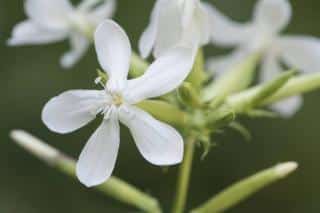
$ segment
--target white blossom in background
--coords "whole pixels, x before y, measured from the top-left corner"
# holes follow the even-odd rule
[[[302,36],[280,35],[281,31],[289,24],[291,17],[291,6],[289,0],[259,0],[256,5],[253,16],[253,20],[243,24],[235,22],[224,16],[214,8],[208,5],[206,7],[211,19],[215,19],[215,24],[211,29],[211,39],[214,44],[224,47],[237,47],[230,55],[220,57],[216,57],[210,60],[208,64],[209,70],[215,71],[220,74],[234,64],[239,62],[249,55],[258,52],[262,54],[262,65],[261,80],[266,81],[276,76],[282,69],[281,63],[291,68],[295,68],[305,73],[320,71],[320,39],[309,36]],[[293,115],[300,107],[302,103],[302,97],[295,96],[279,102],[270,107],[287,117]]]
[[[115,10],[115,0],[106,0],[99,4],[99,0],[85,0],[79,5],[77,7],[73,6],[69,0],[26,0],[24,5],[26,14],[28,19],[16,25],[13,30],[12,36],[8,41],[8,45],[12,46],[29,45],[37,45],[51,43],[69,39],[70,41],[71,50],[63,55],[60,61],[62,67],[67,68],[72,67],[86,52],[90,45],[95,28],[102,21],[106,18],[110,18],[113,14]]]
[[[152,12],[149,25],[143,33],[139,42],[139,48],[141,56],[144,58],[148,57],[153,50],[154,57],[159,57],[171,48],[182,43],[191,47],[196,51],[199,46],[209,43],[210,32],[209,29],[209,18],[200,0],[157,0]]]
[[[119,121],[128,127],[142,156],[151,163],[157,165],[172,165],[181,162],[183,155],[183,140],[179,133],[172,127],[155,119],[151,115],[135,106],[139,102],[146,99],[161,96],[175,89],[184,81],[192,67],[192,50],[183,46],[173,48],[150,65],[144,75],[136,79],[126,80],[130,65],[131,49],[129,39],[121,27],[111,20],[105,20],[97,29],[95,35],[95,45],[99,61],[109,78],[104,90],[73,90],[65,92],[50,100],[45,106],[42,113],[42,120],[50,130],[62,134],[71,132],[80,128],[90,122],[99,114],[103,114],[103,122],[91,137],[82,151],[77,164],[77,175],[81,182],[87,186],[92,186],[100,184],[109,178],[114,168],[118,152],[120,139]]]

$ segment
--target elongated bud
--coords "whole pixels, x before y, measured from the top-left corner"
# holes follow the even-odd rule
[[[211,199],[206,202],[198,208],[190,212],[193,213],[202,213],[217,212],[221,212],[225,211],[244,200],[248,198],[263,188],[281,179],[286,177],[295,170],[297,169],[298,165],[296,162],[289,162],[285,163],[279,164],[271,168],[262,171],[243,180],[239,182],[234,184],[218,194]]]
[[[41,140],[22,130],[13,130],[10,135],[15,142],[33,155],[44,161],[63,173],[75,178],[76,177],[75,172],[76,162],[59,151],[51,146],[45,143]],[[124,203],[134,206],[144,211],[144,212],[161,213],[161,210],[159,206],[158,201],[154,198],[116,177],[111,176],[108,181],[96,187],[96,189],[109,196]]]
[[[247,112],[255,107],[259,106],[265,99],[271,96],[277,92],[280,88],[284,86],[287,82],[295,73],[294,71],[289,71],[283,73],[273,80],[270,81],[263,84],[247,90],[237,94],[231,96],[227,98],[226,103],[227,101],[227,105],[231,106],[237,113],[242,113]]]
[[[292,78],[279,90],[273,95],[265,100],[263,101],[262,105],[265,105],[273,103],[289,97],[297,95],[315,90],[320,88],[320,73],[314,73],[310,74],[304,74],[301,76]]]
[[[163,101],[155,100],[146,100],[137,104],[138,107],[148,112],[152,115],[159,120],[170,124],[174,126],[181,127],[185,125],[187,121],[187,114],[175,106]]]
[[[178,94],[180,99],[185,105],[193,107],[200,107],[201,105],[200,98],[199,100],[199,95],[192,85],[192,84],[188,82],[184,82],[179,88],[178,90]]]
[[[49,164],[53,164],[60,155],[60,152],[56,149],[43,142],[39,139],[33,136],[22,130],[15,130],[11,132],[10,137],[20,146],[38,158],[44,161]]]
[[[249,57],[242,62],[237,64],[215,81],[205,88],[203,94],[203,101],[209,101],[216,97],[225,97],[234,93],[241,91],[249,86],[252,82],[254,78],[256,70],[256,67],[260,58],[260,54],[254,54]]]

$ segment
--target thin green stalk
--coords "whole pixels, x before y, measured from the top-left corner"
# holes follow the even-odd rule
[[[178,182],[177,189],[174,206],[173,211],[173,213],[183,213],[184,211],[187,198],[188,190],[189,186],[190,176],[192,168],[192,164],[194,153],[195,145],[195,141],[193,137],[190,137],[186,142],[185,149],[185,153],[183,161],[180,167],[179,172]]]
[[[76,162],[62,153],[58,150],[50,146],[39,139],[22,130],[14,130],[10,135],[13,140],[24,149],[32,154],[49,165],[65,174],[66,174],[73,178],[76,178],[75,170]],[[145,193],[133,186],[116,177],[111,177],[108,181],[95,188],[104,194],[124,203],[131,205],[139,209],[149,213],[160,213],[162,212],[156,199]]]
[[[225,211],[244,200],[263,188],[273,183],[286,177],[295,170],[298,166],[296,162],[286,162],[288,163],[283,163],[262,171],[232,185],[209,200],[199,207],[191,211],[191,213],[217,213]]]

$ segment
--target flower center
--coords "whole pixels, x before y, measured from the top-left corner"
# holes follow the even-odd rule
[[[117,94],[112,94],[112,103],[116,106],[118,107],[123,104],[123,99],[121,95]]]

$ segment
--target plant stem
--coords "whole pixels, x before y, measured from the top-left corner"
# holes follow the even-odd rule
[[[194,154],[195,142],[194,138],[190,137],[186,142],[185,149],[185,153],[184,158],[179,170],[179,174],[176,194],[174,207],[173,209],[173,213],[183,213],[184,211],[187,198],[187,194],[189,186],[190,176],[192,168],[192,163]]]
[[[27,151],[52,167],[71,177],[76,178],[75,170],[76,162],[58,150],[45,143],[39,139],[26,132],[22,130],[15,130],[11,132],[11,138],[19,145]],[[109,196],[124,203],[134,206],[145,212],[152,213],[160,213],[162,212],[156,199],[145,193],[133,186],[116,177],[111,177],[108,181],[95,188],[104,194]]]

